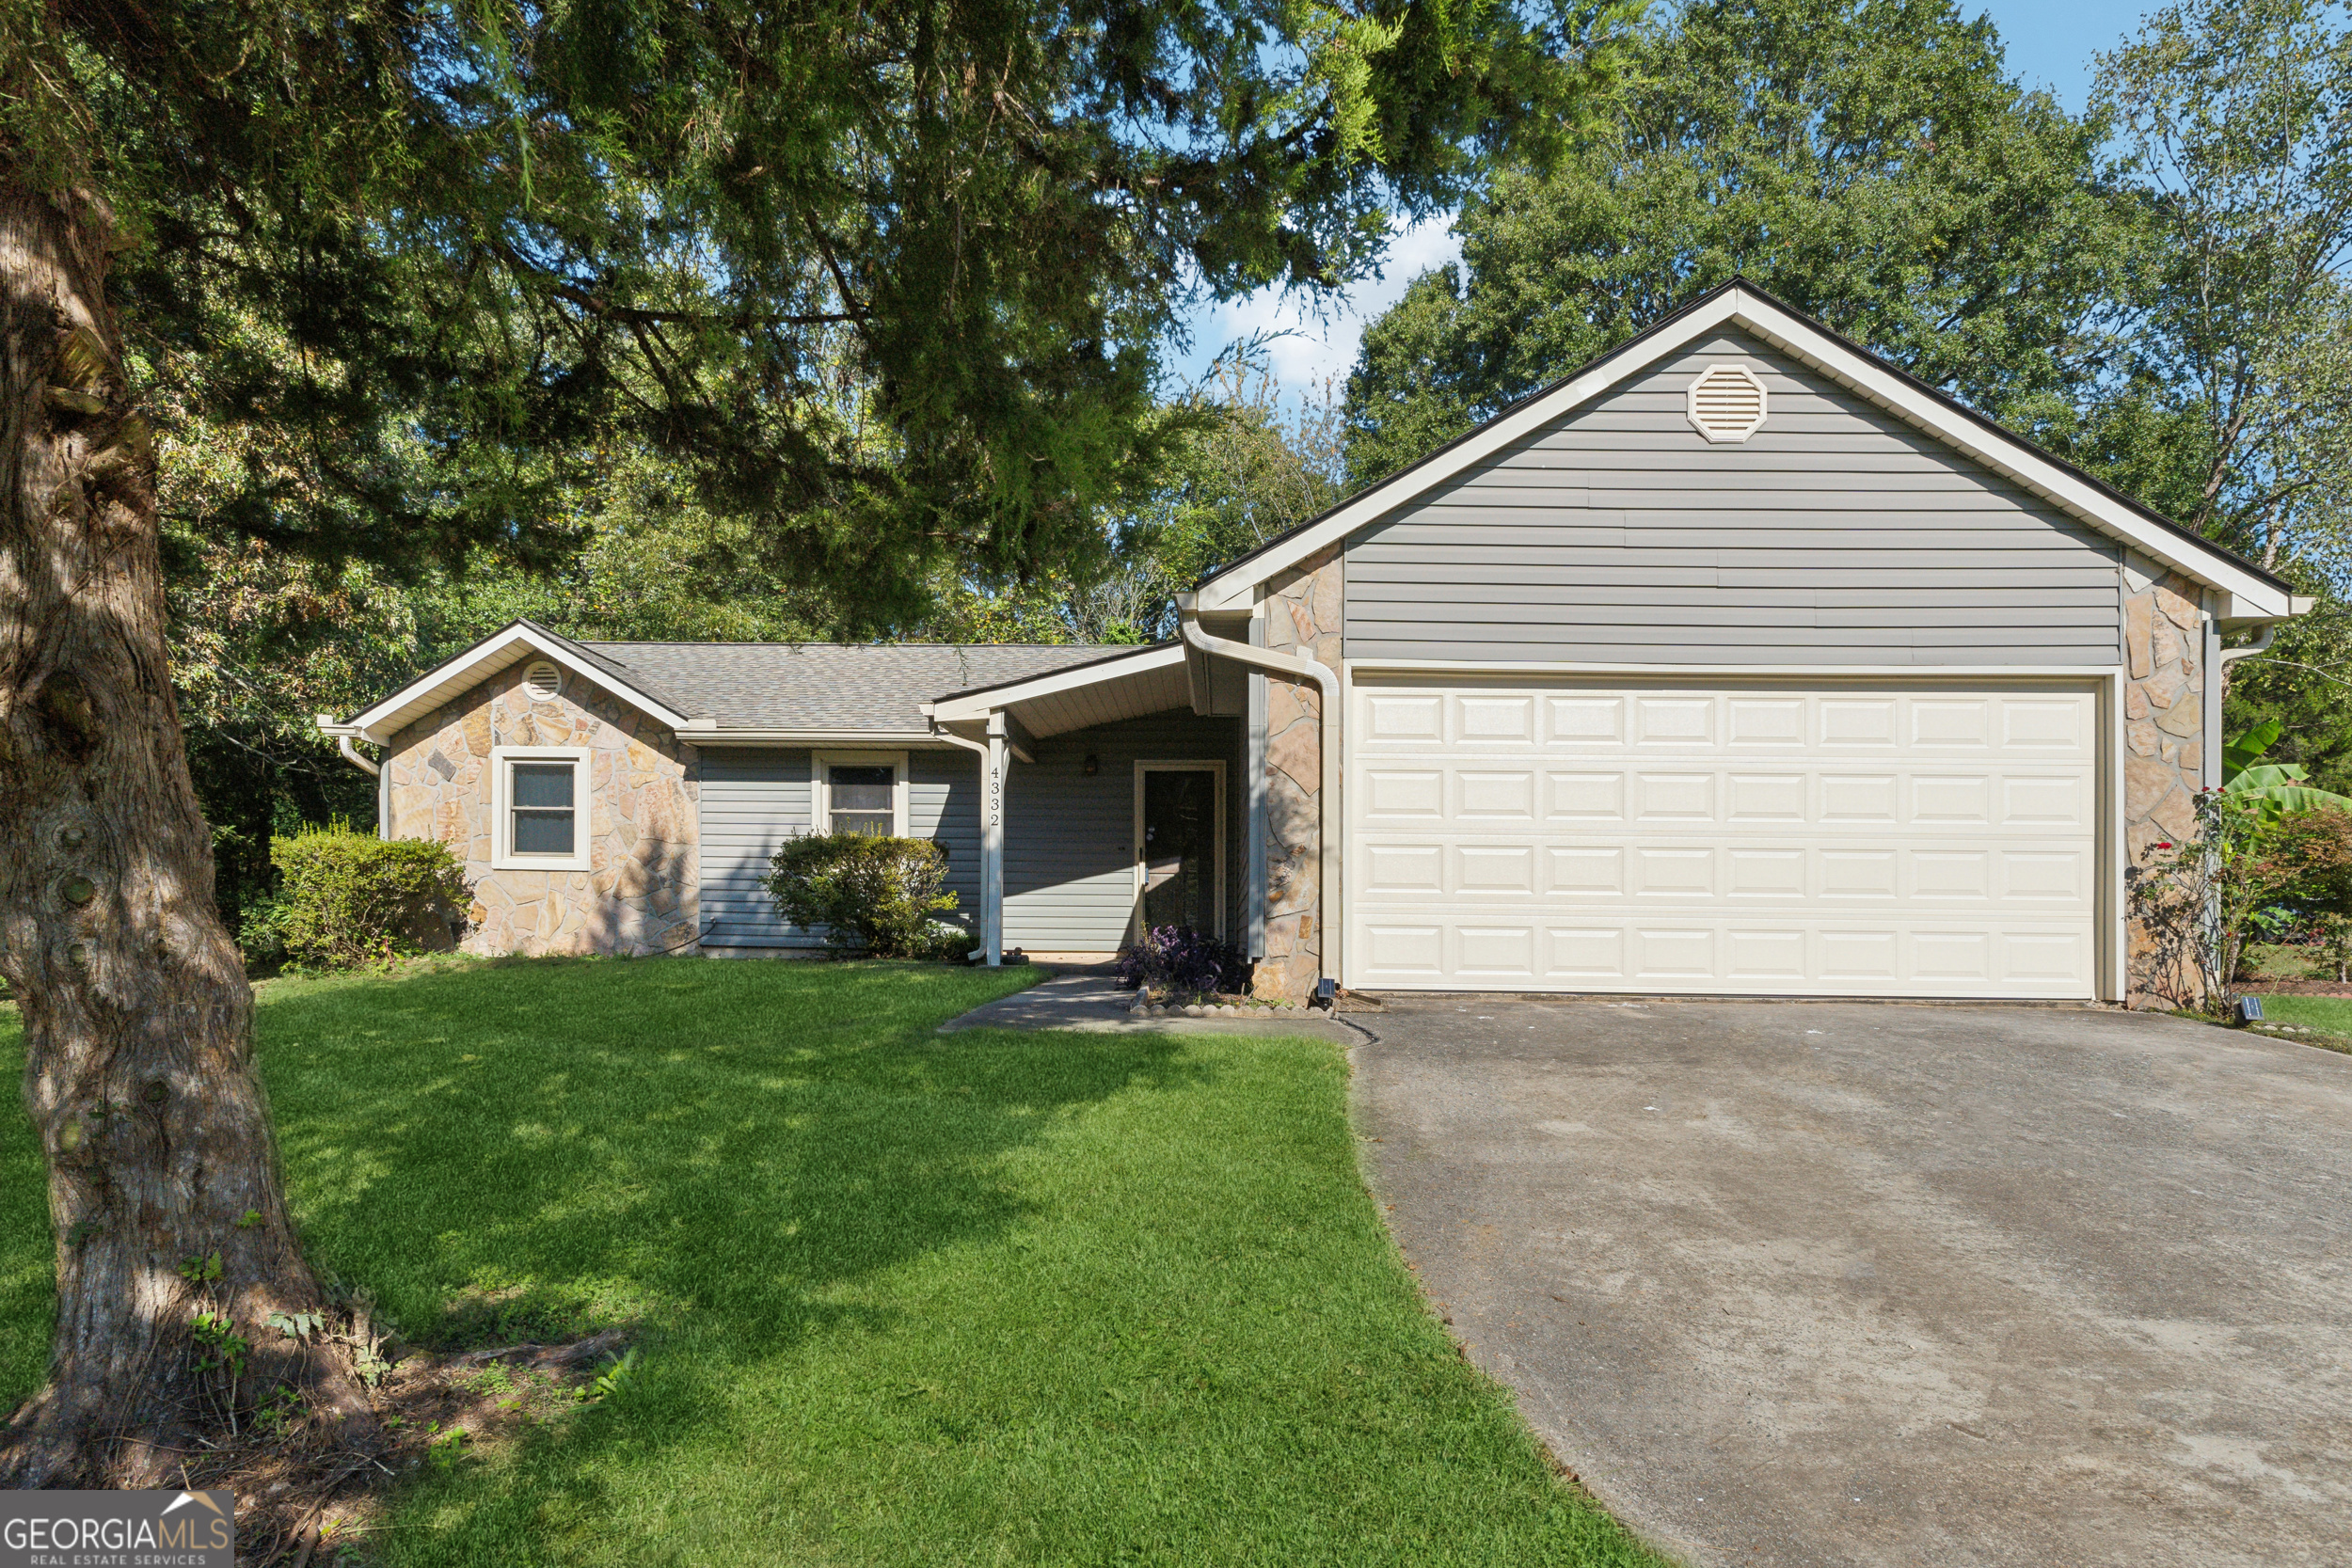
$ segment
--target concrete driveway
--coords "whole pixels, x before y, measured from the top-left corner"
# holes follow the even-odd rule
[[[1790,1004],[1532,1002],[1448,997],[1394,1000],[1357,1055],[1359,1116],[1394,1232],[1473,1360],[1508,1385],[1559,1459],[1647,1538],[1701,1564],[2277,1564],[2352,1562],[2352,1057],[2158,1017],[2074,1009]]]

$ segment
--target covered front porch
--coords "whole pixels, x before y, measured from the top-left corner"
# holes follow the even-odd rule
[[[986,963],[999,964],[1008,951],[1082,955],[1115,952],[1142,926],[1186,925],[1244,943],[1254,959],[1263,950],[1264,798],[1262,720],[1252,736],[1248,672],[1214,664],[1190,672],[1181,644],[1145,647],[1037,678],[954,694],[924,708],[939,737],[976,754],[979,792],[977,944]]]

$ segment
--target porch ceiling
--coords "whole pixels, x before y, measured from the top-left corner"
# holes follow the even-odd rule
[[[1042,737],[1177,708],[1189,710],[1190,701],[1184,668],[1180,662],[1007,704],[1005,709],[1034,736]]]
[[[1173,709],[1190,709],[1191,698],[1183,646],[1172,642],[1143,647],[1076,667],[952,695],[927,705],[927,714],[942,726],[969,726],[986,721],[991,714],[1004,714],[1022,734],[1042,737]]]

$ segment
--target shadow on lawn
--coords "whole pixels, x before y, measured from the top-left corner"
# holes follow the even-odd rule
[[[288,999],[271,1007],[262,1029],[263,1061],[295,1203],[313,1256],[343,1281],[369,1287],[404,1333],[439,1346],[501,1336],[571,1335],[622,1322],[713,1313],[737,1324],[747,1348],[773,1349],[843,1315],[825,1292],[929,1250],[1000,1234],[1021,1212],[990,1168],[1004,1152],[1035,1138],[1062,1114],[1136,1084],[1190,1076],[1161,1039],[1105,1047],[1071,1037],[933,1036],[942,1009],[888,998],[888,970],[826,992],[712,996],[707,986],[679,988],[686,1007],[644,1006],[652,965],[567,965],[561,1016],[549,1016],[544,966],[525,988],[502,984],[516,970],[457,971],[373,990],[364,1019],[354,1019],[347,992]]]
[[[336,1279],[369,1290],[402,1333],[437,1344],[568,1337],[621,1322],[644,1325],[654,1379],[626,1426],[632,1447],[725,1419],[727,1387],[753,1365],[825,1333],[887,1329],[892,1312],[859,1300],[859,1283],[930,1252],[999,1239],[1025,1212],[996,1165],[1074,1111],[1131,1086],[1173,1085],[1198,1077],[1167,1038],[931,1033],[938,1022],[983,995],[924,984],[923,971],[778,973],[784,965],[602,964],[478,967],[375,985],[342,984],[272,998],[258,1033],[294,1205],[312,1256]],[[548,1447],[580,1451],[612,1440],[616,1422],[596,1411],[538,1443],[532,1495],[497,1497],[465,1483],[453,1488],[532,1536],[555,1515],[591,1505],[597,1482]]]

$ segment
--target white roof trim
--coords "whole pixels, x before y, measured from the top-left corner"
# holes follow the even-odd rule
[[[938,723],[975,721],[1016,705],[1108,680],[1131,676],[1184,663],[1184,646],[1177,642],[1156,647],[1144,646],[1132,655],[1112,656],[1097,661],[966,694],[920,705],[920,710]]]
[[[697,727],[692,720],[565,648],[562,643],[527,625],[516,623],[441,665],[338,728],[385,745],[409,723],[534,653],[550,659],[565,671],[627,700],[650,716],[677,731]]]
[[[1802,317],[1735,285],[1704,302],[1592,370],[1495,419],[1430,460],[1372,487],[1320,521],[1203,582],[1198,601],[1202,611],[1251,609],[1258,585],[1533,434],[1706,333],[1730,326],[1743,328],[2139,552],[2223,593],[2225,618],[2282,619],[2294,613],[2287,592],[2253,574],[2228,557],[2160,526],[2014,436],[1980,425]]]

